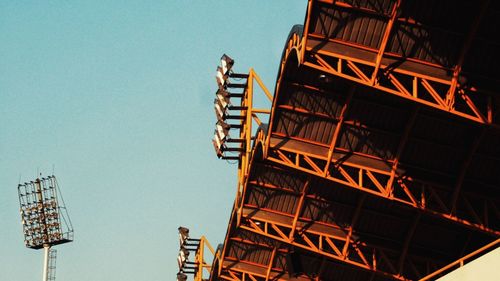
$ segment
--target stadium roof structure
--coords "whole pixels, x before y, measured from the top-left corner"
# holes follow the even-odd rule
[[[500,115],[500,86],[497,67],[500,61],[500,4],[494,1],[369,0],[319,1],[310,0],[304,24],[292,28],[283,52],[268,126],[262,126],[256,135],[239,180],[241,184],[234,206],[224,243],[212,268],[211,280],[418,280],[486,245],[497,246],[500,235]]]

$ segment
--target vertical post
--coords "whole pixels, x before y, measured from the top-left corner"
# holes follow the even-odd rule
[[[42,204],[43,200],[42,196],[41,183],[40,179],[38,177],[35,181],[35,190],[37,198],[37,203],[38,203]]]
[[[246,130],[245,157],[246,161],[245,165],[244,178],[248,175],[249,169],[248,169],[250,159],[251,149],[252,128],[253,102],[253,88],[254,70],[250,68],[247,88],[248,90],[247,101]]]
[[[254,70],[250,67],[249,74],[247,81],[247,88],[244,90],[246,91],[243,99],[245,108],[247,108],[246,113],[246,118],[243,122],[243,134],[239,136],[243,136],[245,140],[244,144],[244,151],[241,156],[241,168],[239,172],[238,183],[238,190],[237,194],[235,207],[237,212],[237,224],[239,227],[241,219],[243,204],[243,197],[245,181],[248,175],[249,171],[249,166],[251,151],[252,130],[253,100],[253,80],[255,75]]]
[[[48,281],[49,263],[49,254],[51,246],[47,244],[44,244],[44,259],[43,276],[43,281]]]
[[[198,266],[198,270],[197,275],[195,278],[195,281],[202,281],[203,277],[203,272],[204,254],[203,252],[204,248],[204,237],[201,237],[200,242],[199,249],[197,254],[198,260],[194,262],[196,262]]]
[[[35,182],[35,190],[37,198],[37,208],[41,208],[38,210],[38,214],[41,215],[42,219],[43,220],[39,222],[44,226],[42,235],[43,243],[47,243],[49,241],[48,236],[48,232],[46,219],[45,212],[45,207],[43,194],[42,187],[42,182],[38,177]]]

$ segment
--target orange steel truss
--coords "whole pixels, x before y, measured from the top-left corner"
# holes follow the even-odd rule
[[[246,179],[248,175],[251,158],[252,146],[252,141],[254,138],[253,134],[257,133],[257,137],[262,137],[263,131],[261,130],[256,132],[255,126],[259,127],[264,123],[259,119],[259,114],[269,114],[271,110],[265,109],[254,108],[254,92],[256,92],[255,82],[257,82],[257,86],[261,89],[269,101],[272,101],[272,96],[256,72],[252,69],[250,69],[246,87],[241,102],[241,107],[247,108],[245,118],[242,122],[242,126],[239,138],[244,140],[244,151],[240,155],[238,170],[238,186],[236,198],[238,206],[238,201],[241,197]]]
[[[211,271],[210,280],[242,280],[240,281],[249,280],[288,280],[285,269],[275,266],[275,257],[277,252],[286,252],[286,250],[275,245],[270,245],[265,243],[230,235],[226,235],[226,239],[223,248],[217,250]],[[271,251],[272,253],[268,264],[261,264],[245,260],[227,256],[225,255],[227,246],[231,242],[238,242],[246,245],[260,248],[264,248]],[[234,208],[229,225],[233,225],[236,212]]]
[[[206,250],[207,248],[210,252],[212,256],[215,256],[215,252],[213,248],[208,241],[205,236],[201,236],[199,246],[196,252],[195,259],[194,258],[196,268],[194,276],[194,281],[201,281],[206,280],[204,277],[204,272],[209,273],[210,269],[213,266],[207,262],[206,254]]]
[[[446,266],[430,274],[419,280],[420,281],[424,281],[433,280],[438,277],[441,276],[446,273],[449,272],[457,267],[462,267],[467,260],[470,260],[476,258],[482,254],[483,254],[490,250],[494,249],[498,247],[500,243],[500,238],[471,253]]]
[[[466,193],[457,194],[457,199],[448,204],[445,198],[441,198],[439,191],[439,186],[405,177],[395,178],[394,169],[390,171],[385,171],[370,167],[342,161],[342,159],[332,159],[329,163],[326,156],[321,156],[309,154],[297,150],[271,147],[268,152],[267,160],[342,184],[342,186],[355,189],[383,198],[400,202],[445,219],[451,220],[475,229],[496,235],[500,235],[500,231],[488,227],[488,214],[493,213],[499,216],[500,214],[494,203],[492,198],[475,198],[481,202],[482,209],[476,211],[470,202],[471,196]],[[473,220],[464,219],[458,216],[452,211],[458,200],[466,206],[464,210]]]
[[[352,220],[348,226],[321,223],[299,219],[300,215],[304,210],[304,203],[306,199],[311,199],[315,196],[308,193],[312,174],[302,187],[300,194],[296,194],[299,198],[293,215],[287,214],[250,205],[244,201],[246,190],[250,185],[263,187],[267,189],[277,189],[282,188],[268,184],[263,184],[251,179],[246,182],[244,193],[239,201],[241,205],[235,207],[238,218],[236,223],[233,227],[246,230],[265,237],[315,253],[329,259],[367,271],[371,272],[373,276],[378,275],[386,277],[392,280],[407,280],[401,273],[404,265],[409,266],[417,276],[423,277],[431,272],[421,272],[416,263],[426,263],[421,259],[416,261],[414,257],[407,256],[407,251],[415,229],[421,217],[420,213],[416,214],[408,231],[401,251],[369,244],[356,237],[353,233],[356,224],[362,210],[364,201],[367,196],[364,192],[356,205]],[[388,258],[390,256],[400,257],[395,261]],[[273,158],[268,156],[267,160],[274,162]],[[284,167],[283,162],[278,163]],[[270,166],[269,169],[277,169]],[[258,161],[253,159],[252,163]],[[301,170],[295,167],[293,169]]]
[[[487,1],[484,2],[468,34],[457,63],[452,70],[438,65],[431,65],[427,62],[409,59],[409,63],[425,68],[429,71],[412,71],[399,67],[391,66],[401,57],[393,53],[389,53],[386,49],[395,22],[410,23],[416,25],[407,19],[399,18],[397,12],[402,0],[395,1],[389,14],[378,14],[375,10],[357,8],[343,1],[321,1],[309,0],[308,15],[304,29],[305,33],[300,41],[293,37],[290,44],[300,52],[301,64],[367,86],[395,95],[481,123],[493,124],[493,118],[497,113],[494,106],[492,93],[487,90],[460,84],[458,80],[461,72],[463,62],[487,6]],[[336,39],[327,38],[323,35],[310,31],[310,15],[313,6],[319,3],[328,4],[345,10],[363,14],[373,14],[385,18],[385,29],[381,32],[382,38],[378,48],[371,48]],[[365,54],[364,59],[342,54],[338,49],[324,42],[331,43],[338,47],[344,47],[362,50]],[[483,95],[487,96],[486,106],[475,103],[473,96]],[[434,75],[427,75],[426,72],[453,72],[452,77],[441,77]]]
[[[384,198],[401,202],[442,218],[449,219],[476,229],[500,236],[500,231],[492,229],[488,226],[488,214],[490,213],[500,217],[500,212],[490,198],[483,198],[468,194],[459,192],[462,180],[470,158],[465,164],[454,192],[453,198],[450,203],[438,192],[444,188],[436,184],[405,176],[398,176],[398,170],[399,158],[404,148],[417,113],[419,108],[415,109],[403,135],[395,158],[389,161],[382,159],[378,161],[386,165],[377,165],[369,166],[356,164],[343,160],[349,151],[344,151],[336,146],[342,126],[345,122],[344,118],[349,102],[352,97],[352,91],[348,97],[340,116],[336,121],[338,125],[329,146],[318,150],[320,154],[308,153],[300,149],[288,148],[284,146],[277,146],[280,137],[294,140],[298,143],[310,143],[309,140],[280,135],[276,133],[268,134],[264,148],[268,160],[280,164],[343,184],[344,186],[356,189]],[[310,57],[310,49],[305,48],[307,37],[296,32],[290,35],[281,63],[281,71],[282,71],[289,55],[295,52],[300,57]],[[468,214],[466,219],[456,215],[458,201],[465,205],[464,212]],[[470,202],[471,198],[479,202],[481,209],[475,209]],[[446,111],[477,121],[485,121],[482,119],[476,119],[446,109]],[[478,136],[470,154],[473,154],[482,135]],[[320,70],[343,77],[324,68],[313,67]],[[279,78],[277,84],[277,92],[283,83]],[[427,101],[412,99],[426,105],[430,105]],[[272,111],[277,107],[275,98]],[[311,66],[306,60],[302,65]],[[361,156],[374,157],[371,155],[364,155],[356,153]],[[283,104],[278,107],[288,109]],[[302,112],[310,114],[319,114],[312,112]],[[272,118],[269,127],[273,127]],[[301,110],[296,108],[290,108],[290,110]],[[491,112],[487,116],[494,116]],[[391,168],[387,170],[387,163]],[[301,85],[302,88],[308,85]]]
[[[399,273],[397,266],[391,263],[385,254],[391,250],[386,249],[371,247],[365,243],[356,241],[352,237],[352,227],[343,228],[339,227],[324,227],[320,230],[315,231],[305,227],[294,220],[295,226],[279,222],[275,222],[263,215],[259,217],[260,213],[250,216],[248,215],[254,211],[251,209],[244,209],[244,218],[245,222],[239,226],[240,228],[298,247],[350,265],[356,266],[361,269],[371,271],[375,274],[386,276],[398,280],[405,280]],[[388,271],[378,269],[382,266],[391,269]],[[280,215],[273,214],[275,217]]]
[[[463,189],[468,169],[485,135],[499,129],[497,94],[487,89],[461,82],[465,58],[487,8],[488,1],[483,2],[466,34],[457,59],[452,67],[413,58],[403,58],[387,49],[397,24],[419,26],[410,19],[401,17],[399,11],[403,1],[394,1],[384,13],[371,8],[354,6],[348,1],[309,0],[304,28],[294,26],[283,52],[274,99],[252,68],[240,106],[247,108],[240,135],[245,147],[239,158],[237,193],[223,248],[216,255],[210,280],[320,280],[327,263],[362,271],[369,276],[368,280],[406,280],[415,279],[428,280],[448,269],[449,260],[423,256],[411,252],[412,243],[420,223],[424,220],[451,225],[489,239],[499,239],[500,233],[497,222],[500,218],[499,199]],[[467,147],[454,184],[450,186],[400,172],[404,151],[410,141],[412,130],[421,112],[428,109],[444,113],[454,120],[477,126],[479,134],[472,137],[471,145]],[[339,147],[342,131],[347,126],[361,126],[347,117],[358,86],[373,90],[373,95],[390,95],[411,104],[404,131],[398,133],[397,149],[390,158]],[[289,86],[320,92],[325,92],[315,85],[287,81],[287,64],[297,62],[301,71],[319,73],[324,77],[336,77],[351,85],[337,116],[278,102],[279,94]],[[378,47],[364,46],[336,38],[331,38],[312,28],[312,18],[318,8],[323,6],[373,16],[383,20]],[[392,203],[411,212],[413,216],[407,219],[402,239],[394,242],[398,249],[360,238],[355,234],[368,199]],[[325,180],[336,188],[358,197],[353,204],[349,224],[328,223],[304,218],[303,213],[308,200],[322,201],[311,192],[313,180]],[[275,118],[280,110],[324,119],[335,125],[327,144],[300,137],[273,131]],[[255,180],[251,175],[259,164],[266,165],[265,169],[286,170],[293,174],[300,174],[307,178],[299,190],[289,190],[285,187]],[[292,276],[289,266],[277,261],[290,254],[291,249],[298,249],[321,260],[320,270],[313,276],[300,275]],[[258,186],[264,190],[290,194],[294,199],[290,205],[294,212],[285,212],[247,201],[251,188]],[[271,110],[253,109],[254,81],[273,103]],[[260,260],[256,261],[237,251],[243,251],[231,243],[238,243],[258,253]],[[241,230],[272,242],[256,241],[238,236]],[[256,114],[271,114],[267,128]],[[462,262],[472,254],[463,253]]]

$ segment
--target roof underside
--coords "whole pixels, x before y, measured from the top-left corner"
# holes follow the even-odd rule
[[[416,280],[500,237],[500,117],[496,113],[500,103],[498,70],[500,41],[499,3],[492,1],[433,1],[346,0],[342,1],[312,1],[304,29],[307,41],[302,54],[285,56],[275,95],[265,152],[257,144],[242,198],[238,198],[226,235],[222,272],[217,278],[231,280],[253,279],[260,280]],[[403,91],[407,83],[414,86],[407,97]],[[383,85],[386,77],[398,91]],[[365,73],[374,73],[363,81]],[[426,88],[426,94],[416,92]]]

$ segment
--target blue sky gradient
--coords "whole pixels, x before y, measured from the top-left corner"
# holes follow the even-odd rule
[[[0,2],[0,203],[0,280],[28,281],[42,279],[42,252],[24,248],[16,187],[19,181],[33,180],[39,172],[49,176],[54,168],[75,229],[75,242],[58,246],[57,280],[88,281],[173,280],[177,271],[176,257],[178,249],[177,228],[181,224],[189,227],[193,237],[205,235],[215,248],[223,240],[236,189],[237,166],[217,159],[211,143],[215,120],[212,103],[216,89],[215,70],[221,55],[225,52],[235,59],[235,72],[246,72],[252,66],[272,92],[274,87],[279,61],[288,32],[294,24],[303,24],[307,1],[274,0],[270,1],[4,1]]]

